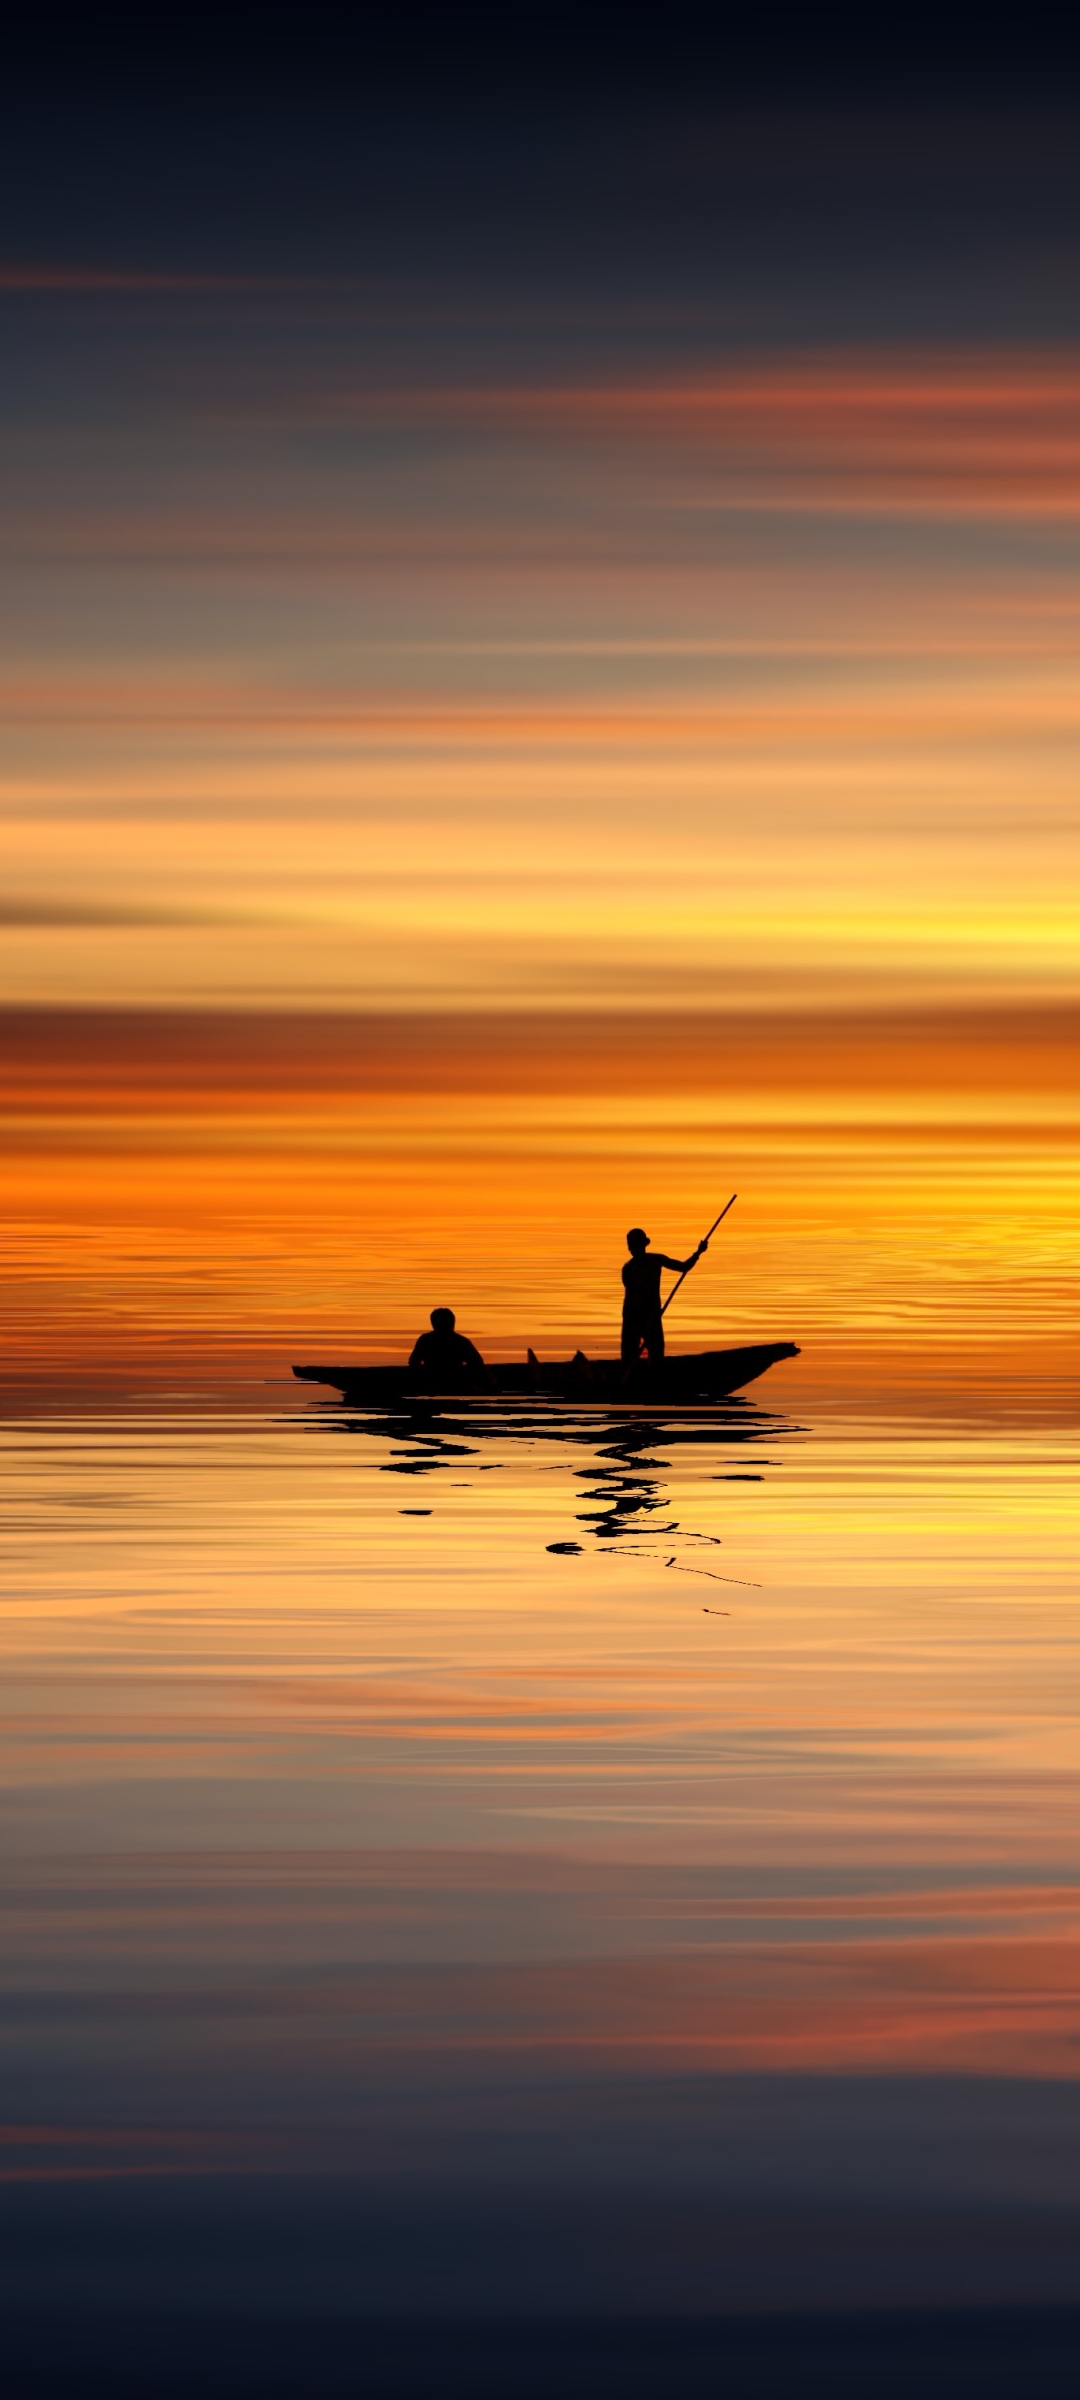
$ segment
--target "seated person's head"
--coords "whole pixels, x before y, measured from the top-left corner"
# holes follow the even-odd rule
[[[455,1314],[451,1309],[440,1307],[432,1310],[430,1319],[433,1330],[438,1335],[446,1335],[453,1332],[455,1328]]]
[[[641,1227],[633,1227],[627,1234],[627,1244],[629,1249],[634,1256],[643,1255],[649,1245],[649,1236]]]

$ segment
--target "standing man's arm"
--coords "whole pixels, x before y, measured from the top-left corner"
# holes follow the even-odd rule
[[[651,1254],[660,1267],[681,1274],[687,1273],[708,1247],[707,1241],[703,1241],[687,1260],[680,1261],[655,1252]]]

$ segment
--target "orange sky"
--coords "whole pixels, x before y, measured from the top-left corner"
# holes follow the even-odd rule
[[[608,1344],[624,1222],[646,1214],[664,1243],[685,1246],[737,1185],[723,1280],[686,1296],[680,1338],[794,1336],[834,1389],[860,1348],[859,1388],[910,1389],[929,1347],[935,1380],[985,1393],[989,1348],[1003,1391],[1024,1375],[1061,1387],[1075,1334],[1077,899],[1077,366],[1064,351],[791,350],[660,377],[374,379],[283,345],[270,390],[224,368],[194,290],[176,287],[172,343],[195,311],[186,382],[144,378],[127,432],[109,415],[18,426],[8,540],[23,580],[6,666],[4,1079],[21,1342],[36,1359],[267,1355],[309,1337],[391,1356],[437,1296],[456,1297],[485,1341]],[[140,324],[138,291],[80,292],[109,326]]]
[[[734,1187],[741,1198],[710,1258],[681,1296],[671,1332],[681,1347],[775,1336],[800,1340],[804,1357],[784,1373],[784,1398],[1068,1407],[1075,1380],[1075,1011],[783,1016],[387,1016],[36,1011],[9,1020],[3,1080],[12,1238],[7,1377],[63,1389],[73,1373],[129,1388],[133,1372],[174,1383],[219,1370],[258,1380],[300,1358],[399,1356],[431,1305],[448,1299],[494,1355],[612,1348],[625,1217],[639,1215],[677,1251],[687,1248]]]

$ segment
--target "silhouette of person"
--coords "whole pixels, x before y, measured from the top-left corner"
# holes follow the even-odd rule
[[[659,1363],[664,1358],[664,1333],[661,1313],[660,1286],[662,1270],[667,1269],[679,1274],[687,1272],[708,1246],[707,1240],[700,1243],[688,1261],[680,1261],[649,1250],[649,1236],[638,1226],[627,1233],[627,1244],[631,1254],[621,1269],[624,1292],[622,1323],[621,1357],[624,1368],[636,1364],[644,1350],[651,1365]]]
[[[447,1308],[436,1308],[431,1313],[431,1331],[421,1335],[414,1346],[409,1361],[410,1369],[427,1391],[451,1393],[490,1388],[490,1378],[481,1355],[473,1343],[456,1331],[454,1312]]]

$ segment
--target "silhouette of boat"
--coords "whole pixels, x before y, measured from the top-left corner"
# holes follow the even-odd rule
[[[497,1363],[486,1367],[487,1383],[466,1391],[438,1392],[438,1397],[520,1396],[610,1402],[661,1399],[669,1403],[723,1400],[757,1379],[775,1364],[799,1354],[797,1344],[785,1342],[669,1356],[656,1368],[644,1362],[627,1377],[619,1359],[589,1360],[580,1350],[567,1362],[541,1363],[531,1351],[525,1364]],[[350,1405],[375,1406],[403,1399],[436,1394],[429,1379],[405,1366],[294,1365],[292,1372],[300,1380],[331,1387]]]

